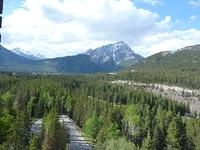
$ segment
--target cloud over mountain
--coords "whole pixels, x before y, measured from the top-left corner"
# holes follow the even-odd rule
[[[122,40],[129,44],[133,50],[135,46],[139,48],[143,45],[147,47],[153,47],[156,43],[144,43],[148,37],[159,35],[163,33],[163,37],[171,29],[172,19],[170,16],[161,17],[156,13],[152,11],[136,7],[133,1],[129,0],[62,0],[25,0],[23,4],[20,8],[16,9],[9,15],[4,17],[3,30],[2,29],[3,37],[3,45],[11,49],[16,47],[20,47],[29,51],[36,50],[41,50],[34,53],[44,54],[48,57],[52,57],[77,54],[85,51],[88,49]],[[135,49],[136,52],[146,55],[152,52],[146,50],[144,54],[143,49]],[[158,0],[154,1],[155,4]]]

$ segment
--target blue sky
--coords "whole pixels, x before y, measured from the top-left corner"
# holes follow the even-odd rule
[[[192,5],[191,5],[189,0],[166,0],[161,2],[161,3],[154,6],[155,5],[151,5],[148,3],[140,2],[140,0],[139,0],[134,4],[139,8],[143,8],[159,14],[161,18],[165,17],[166,16],[172,16],[172,19],[176,21],[180,21],[180,24],[177,26],[175,27],[184,29],[189,28],[196,28],[200,29],[200,18],[190,22],[188,22],[188,19],[192,16],[200,17],[200,7],[196,7]],[[7,0],[5,1],[4,2],[4,16],[6,16],[12,13],[13,10],[17,9],[23,5],[24,0]]]
[[[6,16],[7,16],[12,13],[12,11],[17,9],[23,4],[23,0],[4,0],[4,6],[3,15]]]
[[[157,6],[150,5],[147,3],[137,2],[136,5],[137,7],[142,8],[156,12],[161,16],[159,17],[171,16],[174,21],[180,21],[180,22],[177,27],[176,25],[175,27],[180,29],[181,28],[185,29],[190,28],[196,28],[200,29],[200,18],[197,18],[200,17],[200,7],[195,7],[195,6],[190,4],[190,0],[164,0],[160,3],[162,4],[155,5]],[[192,16],[197,16],[196,20],[192,21],[188,21],[188,19]],[[200,5],[200,0],[199,3]]]
[[[160,51],[171,50],[175,50],[188,45],[200,44],[200,0],[127,0],[57,0],[4,0],[4,14],[2,34],[2,44],[9,49],[19,47],[32,53],[39,53],[51,57],[73,55],[85,52],[87,49],[94,48],[119,41],[124,41],[136,52],[144,56],[148,56]]]

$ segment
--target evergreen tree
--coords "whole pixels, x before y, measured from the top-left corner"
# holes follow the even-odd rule
[[[93,113],[91,117],[86,120],[84,127],[84,131],[86,134],[87,135],[93,139],[97,139],[96,138],[100,130],[102,123],[100,119],[96,113]]]
[[[147,137],[144,139],[142,145],[141,150],[151,150],[152,148],[152,140],[150,136],[150,133],[148,133]]]
[[[30,142],[29,149],[30,150],[38,150],[39,149],[39,145],[38,138],[35,136],[33,136]]]
[[[174,150],[183,149],[181,150],[187,149],[186,144],[187,146],[185,126],[183,122],[182,124],[182,120],[180,115],[177,115],[177,117],[175,117],[169,125],[169,127],[167,131],[167,147],[170,149],[176,149]]]
[[[163,150],[165,147],[165,143],[163,143],[163,138],[162,129],[161,131],[160,127],[156,126],[155,130],[154,131],[152,145],[152,149],[155,150]]]
[[[105,150],[117,150],[115,149],[122,150],[136,150],[138,149],[133,143],[129,142],[123,137],[122,138],[116,139],[112,139],[107,142]]]
[[[29,125],[29,121],[28,117],[27,112],[22,112],[18,111],[17,114],[16,120],[13,125],[12,132],[13,132],[11,137],[9,138],[11,138],[12,146],[15,148],[13,149],[19,150],[17,149],[22,149],[26,150],[28,148],[30,135],[29,136],[30,132]]]
[[[109,139],[115,138],[113,139],[115,139],[119,137],[120,136],[120,132],[119,128],[116,123],[111,123],[107,130],[108,138]]]
[[[61,126],[58,120],[58,115],[55,108],[53,108],[49,113],[45,119],[44,122],[45,135],[44,137],[43,148],[41,149],[46,150],[62,150],[66,148],[66,140],[64,131]]]
[[[195,150],[200,150],[200,134],[198,134],[195,140]]]

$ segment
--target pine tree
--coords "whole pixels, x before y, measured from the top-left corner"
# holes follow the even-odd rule
[[[29,148],[29,150],[38,150],[39,149],[38,138],[35,136],[33,136],[30,143]]]
[[[120,135],[120,131],[118,125],[115,123],[110,123],[112,124],[108,127],[107,132],[109,140],[110,139],[114,138],[115,139],[119,137]]]
[[[154,150],[160,150],[164,149],[165,145],[165,143],[163,141],[163,135],[161,130],[157,125],[156,127],[153,135],[152,148]]]
[[[145,120],[145,125],[144,125],[146,129],[147,130],[151,130],[152,125],[152,121],[151,112],[149,108],[147,106],[146,109],[147,107],[146,112],[145,118],[144,122]]]
[[[147,137],[144,139],[142,145],[141,150],[151,150],[152,148],[152,140],[150,136],[150,133],[148,133]]]
[[[86,121],[84,127],[84,131],[86,134],[87,135],[93,139],[97,139],[96,138],[100,130],[101,126],[102,123],[100,119],[97,115],[96,113],[93,113],[91,117],[87,120]]]
[[[11,139],[14,149],[18,150],[19,149],[27,149],[29,142],[30,134],[29,136],[30,132],[29,125],[29,121],[28,117],[27,112],[22,112],[18,111],[17,113],[17,117],[15,122],[14,122],[12,131],[13,131],[11,138]]]
[[[187,149],[186,135],[185,126],[183,122],[182,124],[182,120],[180,115],[178,114],[175,118],[174,117],[172,121],[169,125],[169,127],[167,131],[167,146],[169,149],[173,149],[176,150],[180,149],[182,150]]]
[[[200,150],[200,134],[198,134],[195,141],[195,150]]]
[[[45,133],[43,145],[43,150],[62,150],[66,148],[66,139],[64,131],[58,120],[58,115],[55,108],[52,108],[48,115],[47,116],[44,121],[45,121],[44,125]]]

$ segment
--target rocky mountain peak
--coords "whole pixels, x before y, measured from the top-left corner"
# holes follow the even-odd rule
[[[112,62],[112,61],[116,64],[114,65],[119,65],[124,62],[127,61],[129,61],[133,63],[137,62],[140,59],[142,59],[142,57],[134,53],[128,45],[122,41],[120,41],[113,44],[106,45],[92,50],[88,50],[86,54],[88,54],[90,56],[91,60],[97,63],[103,63],[101,64],[108,62]]]

